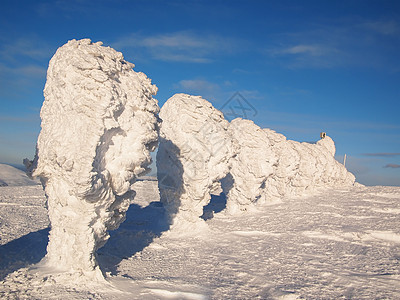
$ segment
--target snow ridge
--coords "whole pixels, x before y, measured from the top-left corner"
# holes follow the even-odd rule
[[[148,167],[151,162],[150,152],[155,150],[158,140],[158,103],[152,96],[156,94],[157,88],[145,74],[132,71],[134,65],[124,60],[123,54],[109,47],[103,47],[101,42],[93,43],[88,39],[78,40],[72,40],[58,49],[49,64],[44,94],[45,98],[41,111],[42,126],[37,145],[37,153],[33,162],[26,161],[32,176],[40,176],[48,201],[48,209],[51,226],[46,258],[44,262],[47,267],[63,268],[67,271],[82,273],[94,278],[102,278],[95,257],[95,251],[105,244],[109,236],[107,230],[115,230],[124,219],[131,200],[136,193],[130,188],[136,177],[149,171]]]
[[[18,186],[37,185],[41,183],[37,180],[33,180],[27,176],[27,174],[23,171],[16,168],[12,166],[4,164],[0,164],[0,187],[3,186]]]
[[[209,203],[211,194],[220,194],[222,188],[227,197],[226,214],[234,214],[254,209],[256,204],[263,204],[288,196],[300,196],[314,192],[320,188],[354,185],[355,177],[334,159],[335,147],[333,140],[328,135],[315,144],[294,142],[270,129],[262,129],[251,121],[238,118],[229,123],[217,109],[201,97],[182,94],[176,94],[167,101],[161,109],[160,116],[162,120],[160,145],[157,157],[158,180],[161,200],[174,219],[172,223],[182,231],[187,231],[188,224],[193,223],[200,225],[203,207]]]
[[[301,196],[313,193],[320,188],[350,186],[354,184],[355,178],[343,165],[335,160],[335,146],[333,141],[328,135],[314,144],[298,142],[286,139],[286,137],[270,129],[262,129],[251,121],[238,118],[230,123],[229,130],[239,150],[238,154],[230,160],[230,172],[232,181],[224,184],[224,189],[227,194],[227,212],[231,214],[252,209],[254,204],[262,204],[288,196]]]

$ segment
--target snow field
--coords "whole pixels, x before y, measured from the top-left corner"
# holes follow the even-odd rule
[[[205,234],[191,236],[165,234],[168,229],[165,210],[159,201],[156,181],[137,181],[134,187],[137,193],[128,212],[127,219],[117,230],[112,232],[108,243],[98,251],[100,267],[107,273],[107,280],[114,288],[100,288],[86,284],[71,286],[53,282],[50,277],[46,282],[26,268],[6,271],[7,276],[1,284],[0,295],[7,299],[17,295],[22,299],[62,297],[73,299],[83,298],[94,299],[132,299],[325,299],[349,298],[358,299],[395,299],[400,297],[400,219],[397,211],[400,207],[400,187],[354,187],[337,190],[329,189],[315,195],[295,198],[288,197],[277,203],[262,207],[252,214],[228,216],[222,213],[215,213],[213,218],[206,221],[209,231]],[[37,220],[41,219],[47,222],[46,211],[41,205],[31,211]],[[17,203],[24,200],[24,189],[20,187],[20,192],[14,196],[10,190],[8,203]],[[15,235],[21,246],[28,240],[27,234],[11,229],[10,235]],[[25,232],[41,229],[37,227],[30,229],[29,219],[20,214],[20,224],[26,224]],[[13,212],[7,213],[7,206],[0,206],[3,219],[13,218]],[[38,246],[45,250],[46,240],[29,245],[31,252]],[[4,254],[7,244],[1,246],[0,255]],[[27,257],[24,266],[28,267],[30,261]]]

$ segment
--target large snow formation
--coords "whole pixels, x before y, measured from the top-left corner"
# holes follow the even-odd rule
[[[226,213],[233,214],[252,209],[255,204],[260,204],[287,196],[300,196],[322,188],[349,185],[354,184],[355,178],[344,166],[335,160],[335,145],[330,137],[326,137],[314,144],[291,141],[270,129],[262,129],[251,121],[238,118],[229,123],[224,119],[223,115],[208,102],[200,97],[178,94],[168,100],[161,109],[160,116],[162,121],[160,146],[157,157],[157,162],[160,196],[171,216],[175,216],[174,224],[180,221],[198,222],[203,210],[203,206],[209,204],[210,194],[219,194],[221,185],[227,196]]]
[[[173,227],[184,230],[185,224],[195,223],[200,224],[201,220],[199,217],[203,214],[203,207],[209,203],[210,194],[222,189],[219,181],[229,173],[229,160],[234,154],[232,140],[228,131],[229,122],[224,118],[223,114],[202,97],[183,94],[176,94],[166,101],[160,112],[160,117],[162,121],[159,146],[157,157],[157,168],[160,194],[160,198],[172,219]]]
[[[101,42],[93,43],[88,39],[78,41],[73,40],[58,49],[49,64],[44,94],[45,98],[41,111],[42,127],[37,144],[37,154],[30,167],[33,176],[39,176],[44,186],[48,201],[48,210],[51,227],[45,265],[100,278],[101,274],[95,259],[95,251],[105,244],[109,236],[107,230],[115,230],[124,219],[131,199],[135,193],[130,188],[136,177],[147,172],[151,159],[149,152],[155,149],[158,139],[158,103],[151,97],[157,93],[157,88],[145,74],[132,71],[134,65],[124,60],[122,53],[108,47],[103,47]]]
[[[272,176],[274,172],[274,168],[277,164],[278,158],[272,147],[273,143],[268,137],[266,132],[251,121],[238,118],[233,120],[229,125],[229,132],[238,151],[237,155],[231,158],[229,162],[230,166],[230,174],[222,181],[224,191],[227,197],[226,213],[234,214],[240,211],[251,209],[251,205],[261,198],[266,197],[265,192],[263,188],[268,177]]]
[[[269,129],[262,129],[251,121],[238,118],[232,121],[229,126],[229,130],[238,149],[238,154],[230,160],[230,168],[231,180],[224,184],[224,190],[227,194],[227,212],[233,214],[240,211],[245,211],[252,208],[255,203],[261,204],[287,196],[299,196],[315,192],[318,188],[349,186],[354,184],[355,178],[344,166],[335,160],[335,146],[333,141],[328,135],[314,144],[287,140],[285,136]]]

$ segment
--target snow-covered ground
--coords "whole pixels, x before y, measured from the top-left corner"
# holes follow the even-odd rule
[[[48,220],[44,196],[41,186],[10,186],[0,187],[0,278],[0,298],[21,299],[295,299],[332,299],[336,298],[355,299],[400,299],[400,187],[357,187],[324,191],[314,196],[287,199],[261,208],[256,212],[227,217],[222,213],[215,213],[212,219],[212,210],[219,211],[224,207],[224,196],[214,196],[205,213],[210,230],[193,237],[175,235],[172,231],[165,234],[168,229],[163,208],[159,201],[157,181],[144,180],[135,183],[137,194],[127,213],[127,219],[111,236],[110,240],[98,253],[101,268],[106,272],[109,284],[104,286],[74,283],[64,285],[53,281],[51,276],[43,277],[40,269],[31,266],[45,256],[48,230]]]

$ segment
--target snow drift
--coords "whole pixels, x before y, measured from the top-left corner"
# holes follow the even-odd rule
[[[44,260],[45,265],[73,272],[80,272],[92,277],[102,278],[95,257],[95,251],[106,243],[108,236],[107,230],[116,229],[123,220],[131,199],[135,193],[131,187],[137,176],[146,173],[151,162],[150,152],[157,146],[158,134],[158,109],[157,101],[151,97],[156,94],[157,88],[145,74],[132,71],[134,65],[124,60],[122,53],[108,47],[103,47],[101,42],[93,43],[88,39],[78,41],[73,40],[58,49],[49,64],[44,94],[45,98],[41,111],[42,127],[37,144],[37,153],[33,162],[26,161],[33,176],[40,177],[46,192],[51,228],[46,256]]]
[[[222,189],[219,181],[229,173],[229,160],[234,154],[232,140],[228,131],[228,122],[220,111],[214,108],[209,102],[198,96],[192,96],[184,94],[176,94],[166,101],[160,112],[160,117],[162,121],[159,146],[157,157],[157,170],[160,198],[173,221],[173,227],[184,230],[185,224],[195,223],[200,224],[201,220],[199,217],[203,214],[203,206],[207,205],[210,199],[210,194]]]
[[[313,192],[319,188],[334,187],[354,184],[355,178],[344,166],[335,160],[335,146],[331,137],[325,137],[315,144],[303,143],[287,140],[284,136],[269,129],[262,129],[251,121],[238,118],[229,123],[224,119],[223,115],[208,102],[200,97],[178,94],[168,100],[161,109],[160,116],[162,121],[160,146],[157,157],[157,164],[160,196],[172,217],[175,216],[175,223],[181,220],[198,223],[203,211],[203,206],[209,204],[210,194],[219,194],[221,185],[227,197],[226,212],[232,214],[252,209],[255,204],[260,204],[286,196],[298,196]]]

